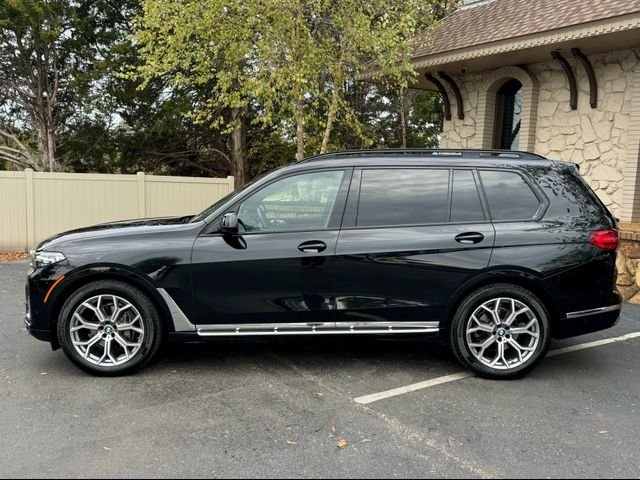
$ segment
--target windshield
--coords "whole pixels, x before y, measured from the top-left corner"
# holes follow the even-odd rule
[[[227,195],[216,202],[201,213],[195,216],[191,221],[191,223],[196,223],[204,220],[219,208],[239,194],[245,191],[249,187],[267,175],[266,173],[259,176],[254,179],[254,180],[247,184],[242,188],[236,190]]]

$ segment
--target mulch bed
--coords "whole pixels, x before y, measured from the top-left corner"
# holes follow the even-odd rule
[[[25,253],[0,253],[0,262],[11,262],[21,260],[26,260],[29,258],[29,254]]]

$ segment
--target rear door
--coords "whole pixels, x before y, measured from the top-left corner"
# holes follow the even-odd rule
[[[477,173],[472,169],[396,167],[390,168],[363,168],[355,171],[336,251],[336,320],[338,324],[379,325],[384,322],[412,323],[429,327],[437,326],[441,320],[448,301],[457,288],[488,266],[495,238],[495,233],[478,188]]]

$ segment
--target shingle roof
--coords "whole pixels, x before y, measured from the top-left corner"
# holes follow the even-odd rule
[[[457,11],[444,19],[436,28],[425,31],[417,36],[414,46],[414,58],[422,57],[455,50],[562,28],[620,16],[640,12],[640,0],[496,0],[487,4]]]

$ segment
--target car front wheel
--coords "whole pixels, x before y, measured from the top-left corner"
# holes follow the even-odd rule
[[[135,287],[119,282],[110,280],[94,282],[83,287],[70,296],[63,306],[58,321],[58,335],[61,346],[67,356],[78,366],[85,371],[95,375],[104,376],[126,375],[142,367],[154,357],[160,347],[162,338],[162,329],[158,312],[146,295]]]
[[[453,351],[460,362],[484,378],[507,379],[522,377],[538,366],[545,356],[549,348],[551,337],[551,332],[548,313],[540,300],[528,290],[514,285],[504,284],[491,286],[474,292],[462,302],[453,319],[451,331],[451,343]]]

